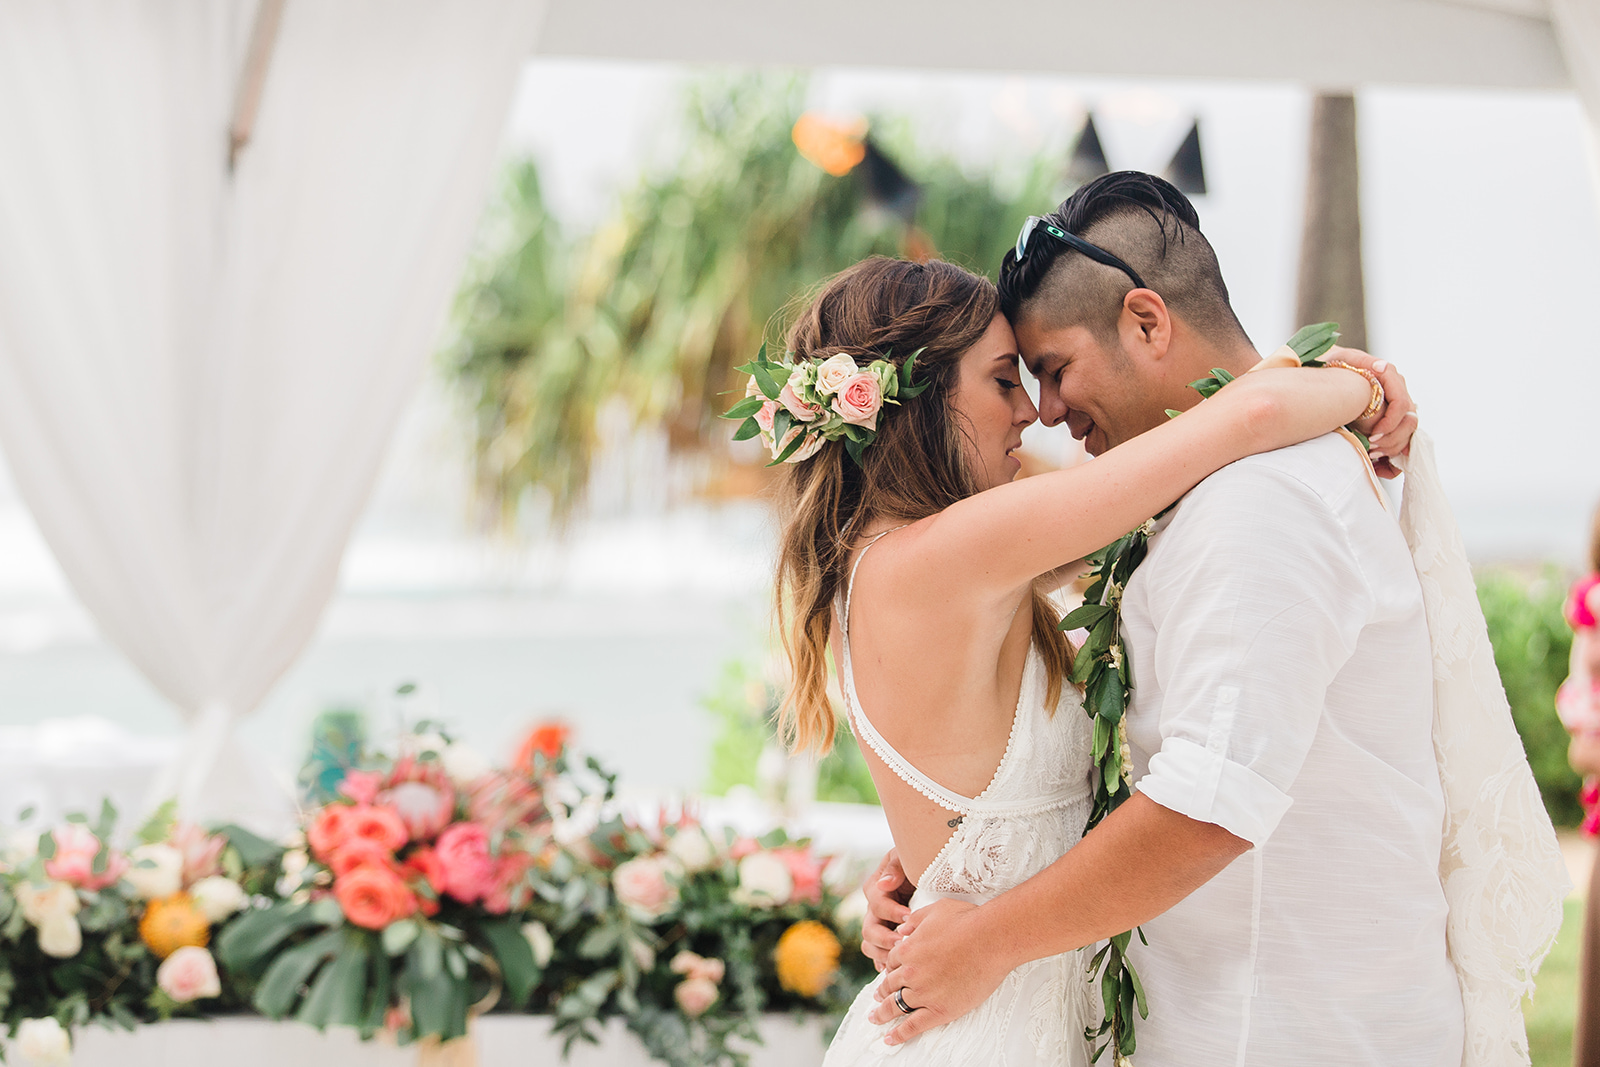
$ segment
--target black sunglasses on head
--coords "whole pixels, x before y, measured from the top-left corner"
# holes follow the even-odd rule
[[[1094,260],[1122,271],[1134,282],[1136,288],[1150,288],[1133,268],[1117,256],[1097,246],[1046,221],[1043,217],[1029,216],[1022,226],[1014,249],[1014,266],[1020,266],[1024,259],[1029,241],[1036,229]]]

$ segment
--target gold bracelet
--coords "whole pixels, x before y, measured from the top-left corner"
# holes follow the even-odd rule
[[[1323,366],[1342,368],[1360,375],[1370,383],[1371,395],[1367,408],[1353,421],[1361,421],[1372,417],[1382,410],[1386,399],[1382,385],[1376,374],[1369,370],[1336,360],[1329,360]]]

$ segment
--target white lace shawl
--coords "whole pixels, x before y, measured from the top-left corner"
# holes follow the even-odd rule
[[[1419,431],[1402,466],[1405,472],[1401,524],[1420,578],[1434,658],[1434,741],[1447,809],[1440,872],[1449,908],[1447,938],[1465,1002],[1464,1067],[1530,1063],[1521,1000],[1533,990],[1535,973],[1552,945],[1563,919],[1562,901],[1572,888],[1555,836],[1510,713],[1458,527],[1439,482],[1431,439]]]

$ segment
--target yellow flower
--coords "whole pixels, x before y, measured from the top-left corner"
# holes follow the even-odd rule
[[[163,898],[151,900],[139,924],[140,937],[158,958],[165,959],[180,948],[191,946],[204,947],[209,943],[210,924],[204,912],[189,894],[182,892]]]
[[[827,927],[816,921],[806,920],[795,923],[780,937],[774,956],[779,983],[784,989],[805,997],[816,997],[828,988],[838,970],[841,947],[837,938]]]

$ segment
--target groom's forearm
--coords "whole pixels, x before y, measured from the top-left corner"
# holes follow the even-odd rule
[[[1134,928],[1169,909],[1217,874],[1251,846],[1217,825],[1191,820],[1136,793],[1072,849],[1044,871],[979,908],[979,915],[996,951],[1012,966],[1074,949]]]

